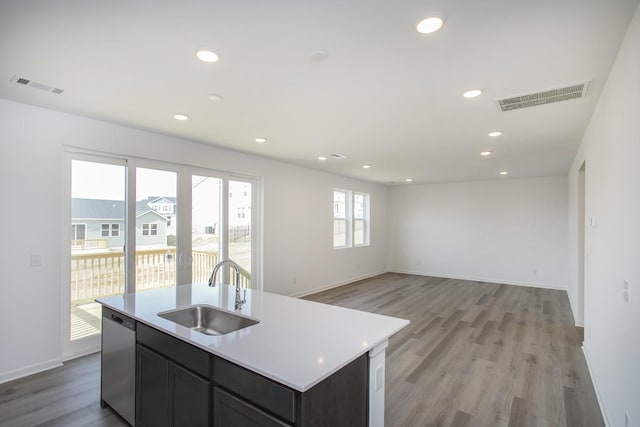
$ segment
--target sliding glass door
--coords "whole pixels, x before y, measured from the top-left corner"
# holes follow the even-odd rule
[[[177,173],[173,171],[137,167],[136,171],[135,234],[135,291],[175,286],[177,269],[177,226],[179,219],[177,201]]]
[[[206,282],[209,278],[214,267],[221,259],[222,241],[221,237],[224,233],[224,229],[221,229],[221,210],[222,202],[221,197],[223,190],[223,179],[216,177],[196,175],[191,175],[191,258],[191,283]]]
[[[101,329],[101,306],[93,300],[97,297],[125,292],[125,264],[124,259],[126,198],[125,193],[126,163],[122,160],[110,159],[101,159],[97,161],[87,157],[70,161],[70,187],[69,213],[70,237],[68,241],[70,250],[70,260],[68,264],[69,280],[66,291],[65,329],[68,343],[82,342],[95,345]]]
[[[240,266],[241,287],[258,287],[255,273],[258,263],[255,247],[256,219],[254,209],[256,194],[253,180],[181,165],[166,164],[140,159],[119,159],[68,153],[69,211],[66,215],[68,223],[66,230],[70,250],[68,266],[65,271],[69,278],[65,291],[65,355],[85,353],[100,346],[101,308],[94,299],[107,296],[207,281],[215,265],[221,260],[231,259]],[[220,276],[222,283],[231,283],[234,277],[226,267]]]

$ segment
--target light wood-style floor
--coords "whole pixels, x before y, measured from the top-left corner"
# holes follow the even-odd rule
[[[581,348],[582,337],[576,329],[566,293],[562,291],[389,273],[342,287],[313,295],[306,299],[382,314],[411,319],[411,324],[391,339],[387,355],[385,426],[520,427],[546,426],[575,427],[605,426],[601,414]]]
[[[387,354],[385,426],[389,427],[438,426],[472,427],[497,426],[579,427],[604,426],[581,349],[566,293],[561,291],[390,273],[306,297],[311,300],[410,319],[411,324],[391,339]],[[0,385],[0,426],[124,426],[128,425],[109,409],[101,409],[99,403],[99,353],[67,362],[64,367]]]

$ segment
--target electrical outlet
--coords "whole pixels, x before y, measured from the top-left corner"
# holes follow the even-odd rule
[[[375,372],[375,390],[377,391],[381,390],[384,386],[384,367],[382,366],[377,366]]]

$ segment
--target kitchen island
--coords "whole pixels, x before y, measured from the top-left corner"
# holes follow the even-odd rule
[[[214,420],[221,415],[212,407],[221,405],[216,392],[227,398],[243,398],[245,393],[260,390],[271,397],[291,391],[294,398],[282,408],[273,410],[262,403],[264,396],[257,396],[249,402],[257,405],[257,412],[262,411],[284,425],[305,425],[304,418],[321,400],[327,411],[332,403],[341,402],[352,412],[348,405],[359,405],[356,398],[359,392],[364,398],[365,422],[371,426],[382,426],[384,422],[384,381],[385,349],[390,337],[408,324],[408,320],[400,319],[253,290],[246,290],[246,303],[238,310],[234,310],[235,293],[233,287],[225,285],[209,287],[205,284],[193,284],[98,299],[106,308],[130,317],[138,323],[137,370],[140,371],[141,354],[149,349],[175,363],[176,354],[200,350],[195,357],[210,356],[211,363],[204,362],[192,371],[204,378],[211,377],[213,386],[213,404],[209,414]],[[207,335],[159,316],[157,314],[194,305],[204,305],[251,319],[259,323],[222,335]],[[348,393],[338,398],[319,395],[339,392],[341,387],[357,387],[365,390],[343,390]],[[136,373],[137,381],[136,399],[140,405],[140,397],[141,371]],[[365,371],[363,381],[351,380],[348,376],[363,370]],[[170,348],[168,355],[160,350]],[[235,380],[244,384],[236,387]],[[180,370],[185,367],[178,361]]]

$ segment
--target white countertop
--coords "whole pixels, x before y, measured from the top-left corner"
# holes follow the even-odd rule
[[[97,301],[110,308],[207,351],[304,393],[309,389],[353,360],[372,349],[409,324],[408,320],[375,314],[247,289],[246,302],[238,312],[234,310],[235,287],[220,284],[213,288],[201,283],[101,298]],[[208,336],[157,316],[159,312],[188,306],[194,304],[205,304],[261,321],[257,324],[222,336]]]

